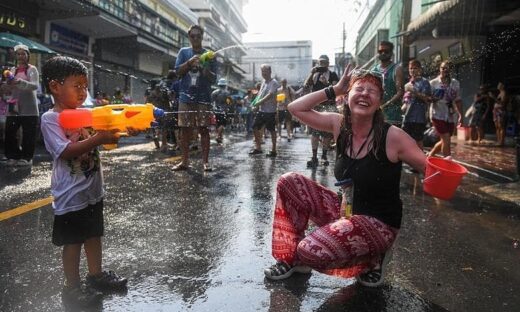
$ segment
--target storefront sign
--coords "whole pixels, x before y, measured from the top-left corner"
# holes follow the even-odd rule
[[[87,36],[69,29],[53,23],[51,23],[50,30],[50,37],[49,42],[51,46],[55,46],[61,49],[83,55],[88,55],[89,43],[89,37]]]
[[[18,13],[11,11],[7,8],[1,7],[0,10],[0,29],[10,31],[16,31],[16,32],[30,35],[34,34],[35,26],[35,19],[28,16],[22,15]]]

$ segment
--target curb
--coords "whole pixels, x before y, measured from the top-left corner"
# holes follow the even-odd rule
[[[519,176],[513,177],[479,167],[478,166],[454,159],[455,162],[460,164],[466,167],[470,173],[474,174],[478,177],[482,178],[498,183],[510,183],[519,181]]]

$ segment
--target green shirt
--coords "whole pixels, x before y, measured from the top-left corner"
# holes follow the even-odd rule
[[[392,62],[390,65],[383,69],[380,64],[375,65],[371,70],[381,73],[384,79],[383,84],[384,87],[383,102],[384,103],[388,102],[397,92],[396,83],[396,78],[395,80],[397,64]],[[385,119],[388,123],[395,124],[399,124],[402,122],[401,101],[400,99],[395,101],[391,104],[383,108]]]

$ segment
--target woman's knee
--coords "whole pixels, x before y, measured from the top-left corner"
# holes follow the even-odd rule
[[[329,257],[324,248],[320,243],[309,238],[305,238],[298,244],[296,249],[297,257],[303,264],[310,265],[317,268],[326,266],[327,261],[324,261],[329,258]]]
[[[278,179],[277,185],[278,187],[285,184],[293,184],[302,177],[303,177],[303,175],[295,172],[288,172],[284,174]]]

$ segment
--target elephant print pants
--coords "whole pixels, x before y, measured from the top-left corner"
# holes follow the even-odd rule
[[[296,264],[307,265],[323,273],[347,278],[356,276],[372,268],[380,261],[381,257],[392,245],[399,230],[389,226],[373,217],[362,215],[354,215],[348,219],[339,217],[340,205],[337,193],[300,174],[291,172],[283,175],[278,181],[272,235],[272,255],[278,261],[283,261],[290,264]],[[305,237],[305,232],[308,226],[309,220],[317,225],[316,229]]]

